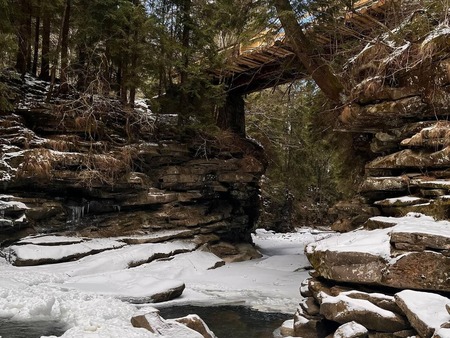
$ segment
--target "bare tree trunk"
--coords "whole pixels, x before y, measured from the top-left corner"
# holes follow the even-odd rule
[[[243,97],[238,93],[234,93],[232,92],[227,94],[226,99],[224,106],[219,109],[216,123],[219,128],[226,130],[231,131],[245,138],[245,103]]]
[[[63,31],[66,24],[65,19],[69,17],[66,13],[68,10],[70,11],[70,0],[66,0],[66,5],[65,7],[63,16],[63,20],[56,48],[55,56],[51,69],[51,81],[48,93],[47,92],[46,102],[50,102],[53,92],[56,79],[56,70],[58,66],[58,55],[60,54],[62,43],[63,35]],[[69,5],[68,7],[67,5],[68,3]]]
[[[321,58],[317,56],[315,45],[311,41],[305,34],[298,22],[289,0],[272,0],[278,14],[279,18],[295,54],[305,67],[308,72],[319,87],[328,98],[335,103],[340,103],[343,86],[340,80],[332,71],[328,64]]]
[[[189,100],[186,86],[188,81],[189,52],[190,42],[190,30],[191,32],[190,22],[191,0],[184,0],[181,7],[182,15],[182,21],[183,27],[181,39],[182,47],[182,64],[180,74],[180,111],[178,121],[178,125],[184,125],[187,121],[187,117],[189,114]]]
[[[68,50],[69,38],[70,18],[71,4],[71,0],[66,0],[66,4],[65,8],[62,28],[61,49],[61,61],[60,76],[61,86],[60,90],[63,94],[68,92],[68,81],[67,77],[68,63]]]
[[[26,25],[27,29],[27,33],[26,33],[28,38],[27,40],[28,46],[27,45],[26,65],[26,71],[31,74],[32,66],[32,20],[31,13],[32,9],[30,4],[29,10],[30,12],[28,16],[27,14],[27,20]]]
[[[50,51],[50,40],[51,24],[50,17],[49,13],[43,13],[42,41],[41,62],[41,68],[39,78],[46,81],[50,81],[50,55],[49,57]]]
[[[29,0],[21,0],[19,3],[18,34],[17,36],[18,40],[18,50],[16,56],[16,63],[15,67],[18,72],[23,76],[24,76],[27,70],[27,64],[28,56],[30,52],[29,48],[31,36],[30,35],[31,27],[27,26],[32,24],[30,19],[31,13],[31,8]]]
[[[35,26],[34,47],[34,51],[32,68],[31,72],[35,77],[37,74],[37,69],[39,50],[39,46],[40,26],[40,0],[38,3],[38,12],[36,18]]]

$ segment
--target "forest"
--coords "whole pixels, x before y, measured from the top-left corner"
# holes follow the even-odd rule
[[[53,95],[67,95],[71,92],[104,97],[119,101],[125,107],[133,107],[137,98],[145,98],[154,113],[177,113],[179,127],[191,126],[212,133],[226,129],[253,137],[266,148],[270,163],[263,188],[269,204],[280,207],[288,217],[283,223],[290,227],[291,220],[305,218],[295,211],[307,207],[309,215],[316,214],[311,223],[326,222],[327,209],[339,199],[350,197],[360,182],[364,162],[372,157],[354,136],[338,133],[335,121],[343,107],[354,100],[354,87],[357,82],[347,62],[376,37],[397,26],[406,17],[425,11],[428,15],[427,21],[414,22],[391,34],[393,39],[401,40],[405,34],[416,35],[445,18],[446,1],[393,2],[383,13],[356,10],[368,5],[370,1],[361,0],[323,1],[249,0],[245,1],[223,0],[212,1],[202,0],[127,1],[121,0],[95,1],[69,0],[63,1],[27,0],[15,1],[1,0],[0,5],[0,66],[2,70],[13,69],[24,78],[27,73],[51,84],[46,101]],[[257,39],[259,44],[272,44],[279,34],[285,36],[295,57],[294,63],[301,75],[270,88],[252,93],[232,89],[233,79],[225,76],[231,60],[237,57]],[[0,95],[0,105],[8,107],[7,90]]]
[[[325,140],[333,137],[332,127],[320,128],[315,120],[327,120],[341,98],[343,86],[337,75],[342,72],[338,68],[346,56],[361,48],[361,40],[345,42],[348,36],[338,36],[333,28],[346,12],[354,5],[353,1],[324,1],[298,2],[292,6],[286,1],[235,1],[231,0],[205,1],[180,0],[172,1],[88,1],[2,0],[0,4],[0,49],[2,70],[14,69],[23,77],[28,74],[51,83],[47,101],[54,95],[67,95],[75,92],[106,97],[120,101],[123,106],[133,107],[137,98],[147,98],[153,112],[178,114],[179,125],[193,124],[197,128],[212,131],[229,127],[221,121],[230,80],[217,75],[233,56],[239,55],[242,46],[249,45],[254,37],[269,41],[282,31],[298,40],[296,54],[312,76],[257,93],[246,95],[247,134],[256,139],[269,150],[271,162],[268,173],[267,193],[271,203],[280,204],[288,210],[292,194],[310,204],[319,203],[318,220],[322,221],[324,212],[337,197],[348,192],[354,178],[343,179],[342,164],[333,160],[342,155]],[[292,19],[294,14],[304,18],[314,17],[317,25],[323,23],[319,33],[330,37],[331,44],[344,43],[348,45],[330,58],[326,50],[331,47],[317,44],[313,37],[302,34],[311,19],[305,19],[303,28]],[[7,94],[3,91],[0,101],[7,106]],[[361,34],[356,28],[351,35]],[[303,175],[292,175],[299,170]],[[308,158],[297,162],[296,158]]]

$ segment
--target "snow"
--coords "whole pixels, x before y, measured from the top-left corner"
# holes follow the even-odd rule
[[[34,236],[26,237],[17,242],[17,244],[30,244],[41,245],[50,244],[54,245],[59,244],[66,244],[81,243],[83,240],[83,238],[77,237],[59,236],[51,235],[47,235],[45,236]]]
[[[404,217],[399,218],[378,216],[371,219],[383,222],[390,223],[395,223],[396,225],[391,229],[393,233],[400,232],[407,232],[414,233],[431,235],[436,236],[450,237],[450,221],[435,221],[433,217],[424,215],[419,213],[415,213],[411,212]]]
[[[386,260],[390,259],[390,233],[392,228],[386,228],[388,229],[365,230],[359,230],[341,234],[320,241],[315,243],[312,243],[306,247],[306,252],[311,253],[314,251],[321,251],[350,252],[356,252],[365,253],[385,258]]]
[[[10,247],[7,253],[13,263],[15,260],[26,261],[50,260],[54,261],[63,260],[76,255],[81,255],[96,251],[102,251],[121,247],[125,245],[125,243],[112,240],[96,239],[84,242],[61,246],[48,246],[32,244],[22,245],[14,245]]]
[[[446,304],[449,304],[449,299],[438,294],[408,290],[404,290],[396,294],[396,298],[400,298],[407,307],[414,315],[414,316],[428,327],[435,329],[439,329],[442,324],[450,322],[450,315],[446,310]]]
[[[333,338],[342,338],[355,337],[359,337],[367,335],[368,331],[365,327],[354,321],[351,321],[340,326],[336,331],[333,336]]]
[[[148,304],[135,305],[123,300],[144,301],[154,292],[183,284],[187,287],[179,298],[166,302],[151,305],[161,307],[185,304],[200,305],[238,304],[245,305],[261,310],[291,313],[301,299],[298,288],[302,280],[309,276],[306,271],[301,271],[307,265],[303,253],[306,244],[319,238],[329,237],[331,233],[317,232],[304,229],[290,234],[281,234],[260,230],[254,235],[254,241],[263,254],[262,258],[244,262],[224,264],[221,259],[209,252],[193,251],[197,245],[188,241],[127,245],[85,257],[76,261],[28,267],[14,267],[0,256],[0,317],[16,320],[55,320],[65,323],[68,328],[63,338],[94,337],[162,337],[145,330],[132,327],[130,319],[139,310],[148,310]],[[21,254],[28,256],[38,254],[42,257],[62,257],[64,252],[77,248],[83,251],[82,243],[73,243],[72,237],[42,236],[24,239],[19,247]],[[111,237],[98,246],[119,242]],[[169,334],[163,337],[178,337],[173,333]],[[44,254],[39,248],[51,251]],[[148,264],[149,258],[156,258]],[[155,259],[167,256],[171,258]]]
[[[443,23],[444,24],[441,24],[429,34],[426,38],[422,43],[422,48],[426,46],[427,44],[431,42],[437,38],[441,36],[448,35],[450,35],[450,28],[447,24]]]
[[[393,226],[385,229],[365,230],[357,230],[350,232],[341,234],[337,234],[332,237],[324,239],[314,243],[309,244],[306,248],[306,252],[310,254],[314,251],[353,252],[357,252],[369,254],[381,257],[388,261],[398,260],[391,258],[390,247],[390,237],[392,233],[406,232],[444,237],[450,238],[450,222],[446,221],[436,221],[431,217],[418,213],[410,212],[405,216],[400,218],[379,216],[370,218],[373,220],[385,223],[392,223]]]
[[[383,200],[377,201],[373,204],[378,205],[396,205],[400,204],[404,206],[409,205],[411,205],[417,202],[422,201],[425,199],[413,196],[401,196],[403,197],[398,197],[385,199]]]
[[[352,312],[371,312],[376,314],[380,317],[385,318],[396,318],[396,315],[391,311],[383,309],[379,307],[367,300],[361,299],[350,298],[344,294],[340,294],[334,297],[327,294],[323,292],[320,292],[320,296],[322,299],[322,304],[330,304],[328,303],[334,304],[340,302],[346,303],[346,307],[345,311]]]

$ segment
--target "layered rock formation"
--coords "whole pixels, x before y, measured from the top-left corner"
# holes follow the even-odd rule
[[[450,221],[434,221],[431,217],[415,213],[411,213],[402,218],[386,217],[373,217],[367,223],[372,229],[359,230],[333,236],[308,245],[305,250],[314,270],[311,278],[303,282],[300,291],[304,298],[297,310],[292,323],[285,323],[291,327],[287,336],[304,337],[325,337],[331,334],[335,337],[450,337],[450,314],[447,309],[450,305],[450,298],[445,297],[450,293]],[[381,229],[373,229],[375,224],[381,225]]]
[[[339,217],[332,229],[344,233],[308,245],[305,251],[313,267],[312,277],[303,283],[300,290],[304,298],[296,312],[293,321],[284,324],[284,336],[307,337],[450,337],[450,238],[450,223],[444,220],[450,218],[450,124],[448,120],[450,113],[450,28],[447,23],[430,22],[426,12],[416,12],[394,30],[381,36],[368,45],[347,64],[347,71],[352,87],[349,93],[350,102],[339,115],[339,130],[355,134],[359,140],[368,140],[359,147],[367,150],[368,160],[358,196],[352,200],[338,203],[331,211]]]
[[[448,120],[450,113],[450,61],[449,54],[450,28],[444,23],[436,26],[427,33],[422,25],[426,17],[414,15],[405,20],[400,28],[390,35],[386,34],[369,44],[355,57],[348,63],[347,68],[352,85],[349,96],[351,103],[344,108],[339,118],[339,130],[365,136],[361,139],[368,140],[364,147],[367,151],[368,162],[365,168],[365,177],[358,192],[362,198],[338,205],[335,209],[340,217],[334,228],[339,231],[348,231],[359,227],[369,218],[377,215],[402,216],[411,211],[423,213],[444,219],[449,217],[450,166],[449,153],[450,124]],[[424,35],[414,36],[417,27],[422,27]],[[364,212],[353,212],[360,209]]]
[[[15,81],[13,85],[18,98],[14,112],[1,112],[0,120],[0,242],[9,242],[29,234],[44,233],[74,234],[89,237],[122,236],[150,234],[149,241],[155,242],[202,234],[205,242],[215,243],[221,240],[234,242],[248,241],[257,216],[259,204],[259,179],[265,169],[262,149],[253,142],[225,133],[220,133],[215,137],[192,131],[179,132],[170,121],[174,116],[154,116],[143,103],[134,109],[122,109],[118,103],[93,95],[84,94],[71,98],[55,99],[49,104],[45,103],[46,83],[27,78],[25,82]]]

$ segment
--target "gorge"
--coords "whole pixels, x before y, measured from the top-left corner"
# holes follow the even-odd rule
[[[161,319],[157,307],[181,305],[245,305],[261,310],[296,314],[275,333],[280,337],[450,337],[450,141],[450,33],[447,5],[443,13],[401,2],[410,15],[393,20],[392,27],[369,41],[342,64],[341,78],[348,79],[342,92],[343,104],[332,111],[336,118],[330,127],[353,137],[352,147],[365,155],[364,173],[352,199],[340,201],[330,211],[336,218],[330,229],[299,229],[294,233],[280,234],[256,228],[260,210],[260,182],[269,162],[264,149],[255,141],[227,130],[212,128],[207,131],[181,124],[176,114],[153,113],[148,100],[136,100],[133,106],[91,91],[62,91],[57,84],[4,70],[0,82],[6,86],[12,108],[0,111],[0,317],[9,320],[58,320],[68,326],[61,337],[215,337],[199,317]],[[47,96],[52,85],[57,95]]]

